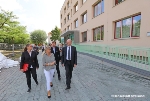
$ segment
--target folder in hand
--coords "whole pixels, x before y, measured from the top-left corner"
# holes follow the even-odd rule
[[[24,64],[23,67],[24,72],[28,70],[28,68],[29,64]]]

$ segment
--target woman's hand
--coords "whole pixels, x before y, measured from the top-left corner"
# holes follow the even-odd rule
[[[51,65],[52,66],[56,63],[54,62],[50,63]]]
[[[24,72],[23,68],[22,70],[21,68],[20,71]]]
[[[49,66],[49,63],[46,63],[45,66]]]

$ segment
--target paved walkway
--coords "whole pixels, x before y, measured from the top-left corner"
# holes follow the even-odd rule
[[[150,81],[139,76],[119,68],[114,66],[84,55],[78,54],[78,66],[74,69],[73,74],[71,89],[66,91],[65,88],[65,72],[64,67],[59,66],[61,67],[60,68],[62,79],[61,81],[58,81],[56,74],[53,81],[54,85],[51,92],[52,94],[52,98],[50,99],[47,98],[46,85],[45,78],[42,67],[41,66],[41,56],[42,55],[38,56],[40,65],[40,69],[37,71],[39,84],[37,87],[35,83],[32,78],[32,88],[31,93],[26,93],[27,90],[26,79],[24,74],[20,72],[18,67],[11,68],[7,69],[2,69],[2,71],[0,74],[0,101],[150,101]],[[135,97],[135,95],[144,95],[144,97]],[[130,95],[130,97],[122,97],[126,95]],[[113,96],[118,96],[116,97]]]

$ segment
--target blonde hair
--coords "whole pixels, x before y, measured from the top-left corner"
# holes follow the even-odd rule
[[[45,49],[45,51],[43,51],[43,55],[46,54],[46,50],[49,49],[51,50],[51,46],[46,46]]]
[[[51,49],[51,46],[46,46],[45,50],[50,49]]]

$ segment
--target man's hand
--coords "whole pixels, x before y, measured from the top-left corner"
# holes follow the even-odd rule
[[[40,67],[36,67],[37,71],[39,68]]]
[[[64,65],[65,64],[62,64],[62,68]]]
[[[78,65],[74,64],[74,68],[75,67]]]
[[[22,70],[21,68],[20,71],[24,72],[23,68]]]

